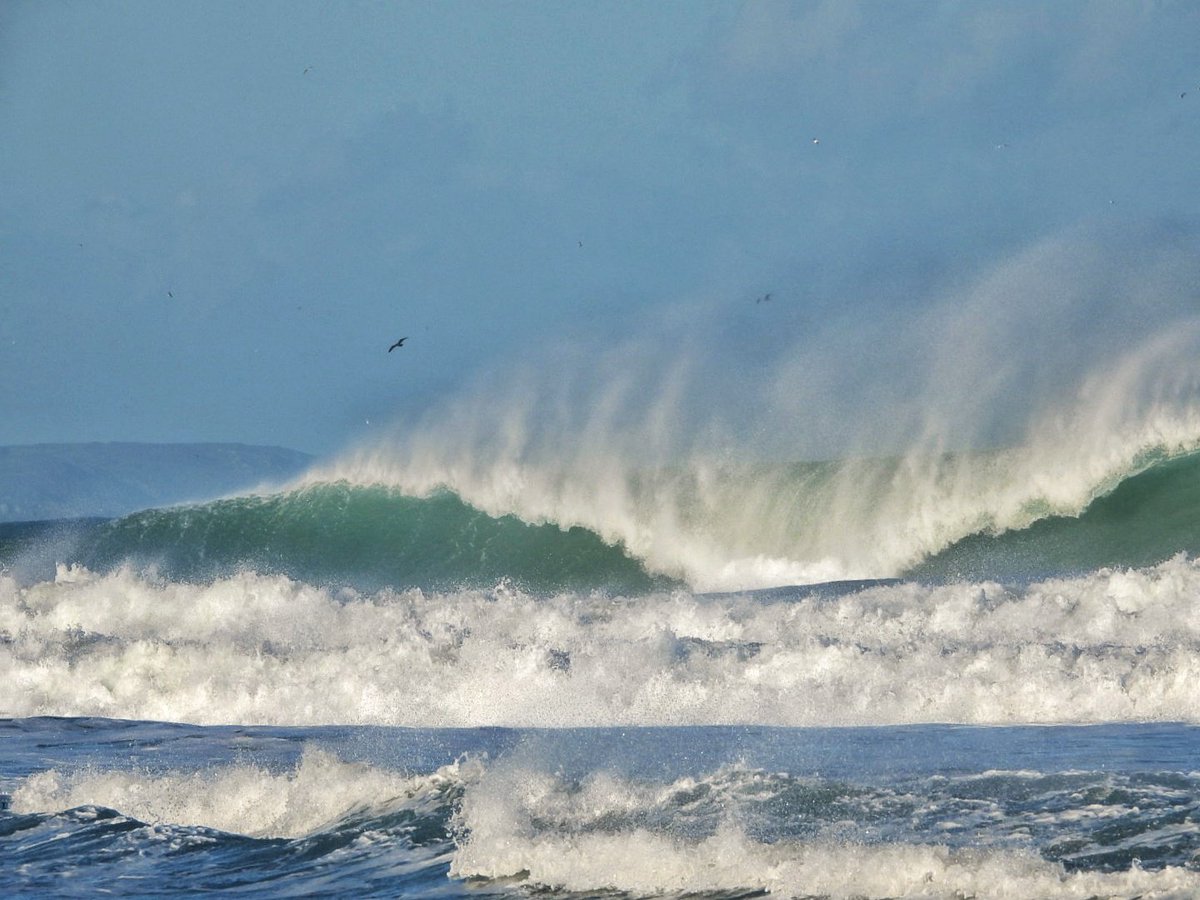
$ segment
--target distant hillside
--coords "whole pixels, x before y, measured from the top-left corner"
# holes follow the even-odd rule
[[[175,444],[93,443],[85,444],[46,444],[0,447],[0,522],[117,515],[144,508],[211,498],[268,483],[283,481],[302,472],[313,461],[310,455],[289,449],[235,444]]]

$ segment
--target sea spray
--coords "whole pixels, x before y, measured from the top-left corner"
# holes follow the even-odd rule
[[[559,349],[509,375],[492,378],[390,437],[367,442],[312,470],[300,483],[384,484],[421,498],[446,489],[488,515],[587,529],[639,559],[650,569],[708,591],[896,575],[972,534],[1020,529],[1047,515],[1075,516],[1121,481],[1160,459],[1187,454],[1200,447],[1200,324],[1190,299],[1198,264],[1186,241],[1155,233],[1132,237],[1084,229],[1035,244],[969,281],[945,286],[942,298],[902,321],[813,321],[769,350],[726,348],[720,338],[728,319],[742,315],[713,307],[651,324],[619,347]],[[788,333],[795,312],[775,330]]]

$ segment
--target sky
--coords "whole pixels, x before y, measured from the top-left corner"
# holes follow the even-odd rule
[[[435,412],[472,388],[521,369],[552,383],[625,370],[659,383],[683,344],[702,357],[693,403],[789,419],[784,445],[800,431],[833,433],[847,413],[831,397],[877,397],[876,412],[923,367],[921,343],[887,338],[919,329],[948,380],[980,375],[945,338],[972,331],[949,310],[1011,308],[1007,346],[986,348],[990,362],[1023,350],[1021,371],[990,380],[993,404],[1063,373],[1059,348],[1120,306],[1112,287],[1145,265],[1179,304],[1198,303],[1178,260],[1197,257],[1200,181],[1200,7],[1190,2],[493,2],[70,2],[11,0],[0,6],[0,444],[93,441],[236,441],[327,453]],[[1037,311],[1063,297],[1051,331],[1038,327]],[[749,400],[738,392],[766,371],[772,380]],[[1104,347],[1118,339],[1103,329],[1086,347]]]

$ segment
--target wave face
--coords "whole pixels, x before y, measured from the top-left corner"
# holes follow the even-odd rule
[[[382,897],[445,895],[447,859],[451,851],[450,810],[461,795],[465,775],[453,764],[422,776],[406,776],[393,768],[348,762],[313,747],[291,766],[277,767],[249,764],[162,771],[46,770],[16,783],[0,808],[0,859],[5,862],[0,888],[8,896],[65,896],[111,892],[123,896],[193,896],[197,890],[284,897],[302,895]],[[77,894],[63,891],[64,872],[79,876],[82,869],[87,885]],[[220,743],[192,734],[211,746]]]
[[[1138,473],[1200,450],[1200,321],[1193,296],[1200,269],[1191,236],[1176,234],[1066,235],[1042,242],[916,306],[898,298],[877,316],[815,318],[781,306],[766,317],[719,304],[644,324],[627,340],[602,347],[565,347],[471,387],[395,434],[375,439],[311,470],[304,482],[385,485],[419,498],[445,489],[488,515],[587,529],[659,572],[706,592],[901,575],[972,537],[1020,531],[1051,517],[1071,519]],[[1055,534],[1046,562],[1061,553],[1067,566],[1161,560],[1176,550],[1195,548],[1191,525],[1184,522],[1180,540],[1153,526],[1108,541],[1098,554]],[[992,551],[977,539],[929,572],[987,568]],[[1097,510],[1089,522],[1090,538],[1101,532]],[[1173,470],[1161,477],[1179,484],[1187,477]],[[1024,552],[1033,539],[1006,548]]]
[[[210,581],[244,571],[283,575],[314,585],[353,588],[360,591],[486,589],[504,581],[536,595],[566,591],[637,595],[682,586],[698,566],[664,564],[663,570],[580,525],[523,522],[512,514],[497,517],[473,508],[443,488],[423,497],[405,496],[397,488],[320,482],[278,494],[235,498],[196,506],[150,510],[109,522],[73,523],[50,546],[56,555],[102,573],[127,565],[181,581]],[[944,531],[937,550],[910,564],[855,565],[849,557],[855,540],[868,545],[879,537],[871,499],[892,489],[907,465],[896,459],[765,467],[737,473],[712,474],[706,484],[694,483],[674,526],[684,539],[705,536],[714,559],[693,587],[735,590],[792,582],[786,575],[835,576],[1021,581],[1111,567],[1147,567],[1181,553],[1200,554],[1200,454],[1139,458],[1124,479],[1094,486],[1095,497],[1071,516],[1045,496],[1031,492],[1017,509],[983,514]],[[833,519],[827,527],[843,545],[843,557],[807,557],[803,530],[790,545],[754,543],[764,530],[755,520],[738,525],[703,520],[717,493],[729,499],[754,495],[773,498],[770,507],[757,510],[775,524],[805,516],[815,521],[836,502],[834,495],[848,479],[859,485],[863,499],[860,519]],[[963,471],[998,471],[1013,467],[1012,455],[999,452],[941,459],[942,480],[961,480]],[[678,473],[645,473],[631,490],[655,496],[663,480],[672,479],[674,497],[685,498]],[[710,540],[715,527],[738,533],[739,550],[721,555]],[[0,534],[0,552],[15,557],[20,540]],[[40,529],[28,541],[49,541]],[[908,531],[891,535],[902,542]]]
[[[1080,573],[1106,567],[1147,567],[1178,553],[1200,555],[1200,454],[1188,454],[1181,457],[1158,460],[1096,498],[1076,516],[1046,515],[1023,528],[1000,532],[992,530],[971,534],[906,571],[906,577],[946,579],[1026,579],[1051,573]]]
[[[670,584],[669,579],[650,576],[639,562],[584,529],[525,524],[512,516],[492,517],[471,508],[447,491],[416,499],[384,487],[353,487],[344,483],[316,485],[275,495],[238,497],[202,505],[145,511],[93,527],[78,539],[73,558],[95,570],[109,571],[127,564],[182,581],[212,580],[244,570],[283,575],[315,585],[350,586],[360,590],[421,588],[432,590],[493,586],[503,580],[538,594],[565,590],[643,592]]]
[[[659,467],[610,468],[599,460],[586,474],[532,461],[449,464],[390,448],[359,451],[313,470],[302,482],[310,487],[335,483],[375,489],[383,484],[407,496],[434,497],[449,490],[489,516],[588,531],[599,541],[619,548],[651,572],[708,592],[887,577],[1026,579],[1108,566],[1151,565],[1178,553],[1200,551],[1200,408],[1165,411],[1110,439],[1099,439],[1092,456],[1078,451],[1078,437],[1001,450],[859,458],[807,463],[752,463],[696,457]]]

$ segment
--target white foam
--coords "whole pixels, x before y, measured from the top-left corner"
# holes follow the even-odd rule
[[[147,823],[210,828],[261,838],[304,839],[354,815],[379,816],[399,808],[420,808],[437,815],[454,808],[454,797],[462,796],[450,824],[456,845],[450,863],[451,877],[513,880],[579,892],[614,889],[639,895],[758,890],[781,896],[828,896],[832,898],[1095,898],[1190,898],[1200,891],[1200,872],[1181,869],[1069,872],[1029,850],[959,848],[914,842],[868,842],[828,838],[760,840],[739,824],[734,792],[751,801],[766,788],[749,773],[730,770],[697,780],[687,778],[668,784],[644,784],[596,771],[581,785],[569,786],[552,775],[499,762],[491,770],[465,760],[423,776],[407,776],[361,763],[345,763],[327,752],[309,748],[293,769],[276,772],[249,763],[190,772],[147,773],[112,770],[49,771],[26,777],[11,794],[13,813],[56,812],[88,805],[103,806]],[[689,837],[683,824],[692,802],[681,796],[703,797],[703,804],[721,807],[722,821]]]
[[[1151,568],[1051,580],[1017,590],[986,583],[928,587],[910,583],[877,586],[831,601],[766,602],[750,596],[699,597],[682,591],[629,599],[571,595],[539,599],[508,588],[450,593],[335,593],[280,577],[247,573],[208,584],[173,584],[122,571],[101,575],[77,568],[60,570],[59,579],[26,587],[0,575],[0,716],[91,715],[204,723],[567,726],[682,724],[848,725],[935,722],[984,723],[1071,723],[1158,720],[1200,722],[1200,605],[1200,563],[1180,557]]]
[[[419,808],[437,816],[455,809],[454,798],[463,790],[451,823],[455,841],[450,876],[510,880],[580,892],[614,890],[641,895],[759,889],[781,897],[826,896],[833,898],[970,897],[988,898],[1195,897],[1200,890],[1200,873],[1176,867],[1147,872],[1136,866],[1124,872],[1068,872],[1030,849],[952,848],[943,844],[902,841],[880,843],[824,837],[760,840],[738,821],[738,800],[753,804],[781,788],[768,776],[735,768],[665,784],[637,782],[598,770],[577,785],[510,761],[489,768],[466,760],[424,776],[408,776],[366,764],[344,762],[324,751],[308,747],[293,769],[275,773],[253,764],[237,764],[194,772],[46,771],[26,778],[11,792],[13,813],[50,813],[82,806],[103,806],[148,823],[203,827],[256,837],[301,838],[324,830],[353,815],[380,816],[399,808]],[[690,835],[685,821],[695,805],[722,816],[717,825]]]
[[[1200,874],[1175,866],[1152,872],[1135,867],[1123,872],[1072,872],[1041,858],[1032,849],[954,849],[937,844],[809,839],[756,840],[737,822],[735,812],[726,805],[726,819],[712,832],[688,839],[670,827],[633,824],[613,825],[615,814],[627,823],[639,821],[636,814],[656,807],[680,785],[652,788],[597,774],[578,789],[566,790],[553,776],[501,766],[468,787],[456,820],[463,832],[451,866],[452,876],[500,879],[520,878],[533,884],[572,891],[614,890],[644,895],[760,890],[787,897],[827,896],[833,898],[967,897],[994,898],[1193,897],[1200,889]]]
[[[117,770],[64,772],[52,769],[26,778],[12,793],[12,810],[17,813],[56,812],[84,805],[104,806],[147,823],[198,826],[258,837],[299,838],[336,822],[352,812],[362,810],[380,811],[399,805],[416,805],[459,776],[457,763],[424,777],[408,777],[364,764],[344,762],[324,751],[308,748],[293,770],[275,774],[258,765],[236,765],[197,772],[152,774]]]
[[[1137,867],[1123,872],[1067,872],[1060,866],[1043,860],[1032,852],[985,850],[953,850],[941,845],[907,844],[838,844],[787,840],[768,844],[751,840],[734,825],[727,825],[710,837],[693,843],[639,829],[617,834],[516,836],[473,831],[468,844],[455,855],[451,873],[458,877],[510,878],[519,875],[533,884],[574,891],[618,890],[640,895],[746,890],[760,890],[785,897],[873,898],[1100,898],[1194,898],[1200,891],[1200,874],[1176,866],[1150,872]]]

